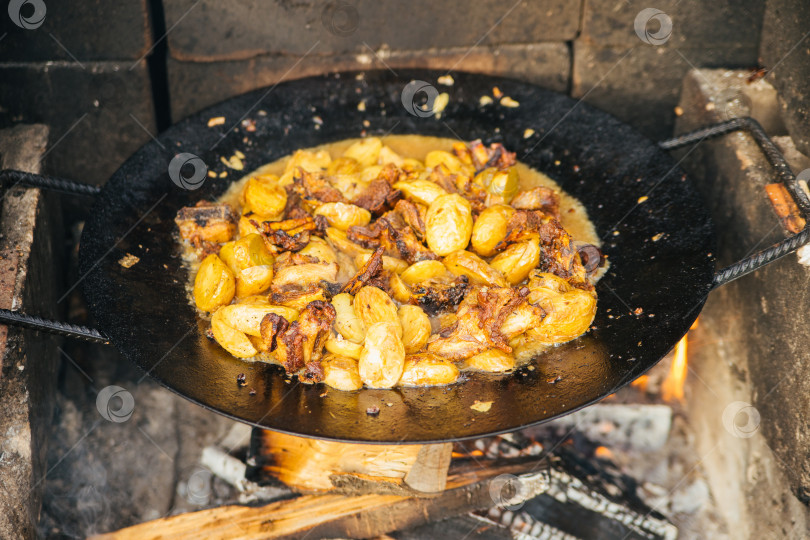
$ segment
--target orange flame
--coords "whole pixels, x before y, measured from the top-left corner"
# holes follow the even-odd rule
[[[631,386],[637,388],[642,392],[646,392],[647,387],[649,382],[649,375],[642,375],[630,384]]]
[[[604,446],[598,446],[595,450],[595,456],[599,458],[606,459],[610,459],[613,455],[612,451],[608,448]]]
[[[670,370],[661,387],[662,398],[666,401],[672,401],[677,400],[680,402],[684,402],[684,387],[688,371],[688,362],[687,358],[688,340],[687,333],[676,346],[674,356]],[[691,326],[690,330],[697,328],[698,324],[697,318]]]

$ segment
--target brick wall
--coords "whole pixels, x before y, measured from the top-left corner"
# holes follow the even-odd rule
[[[753,0],[662,0],[653,4],[662,14],[647,13],[648,24],[635,28],[640,13],[651,4],[637,0],[548,0],[501,2],[489,0],[433,2],[426,0],[376,2],[371,0],[339,0],[323,2],[192,0],[101,0],[69,6],[43,0],[48,12],[40,28],[25,30],[4,19],[6,37],[0,40],[0,122],[39,121],[51,124],[51,151],[45,169],[100,183],[155,130],[229,96],[287,79],[342,69],[429,67],[492,73],[524,79],[581,98],[633,124],[654,139],[671,135],[681,79],[691,67],[756,67],[765,3]],[[671,21],[671,33],[659,25]]]

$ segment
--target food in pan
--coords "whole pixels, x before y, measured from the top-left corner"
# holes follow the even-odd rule
[[[575,240],[599,244],[583,207],[542,174],[523,165],[500,144],[464,143],[430,137],[395,136],[341,142],[295,153],[236,182],[218,201],[203,201],[179,211],[176,221],[193,278],[189,293],[202,318],[210,318],[210,335],[224,350],[239,358],[275,363],[308,384],[321,382],[341,390],[454,384],[464,371],[510,372],[549,347],[570,341],[588,331],[597,309],[593,252],[585,259]]]

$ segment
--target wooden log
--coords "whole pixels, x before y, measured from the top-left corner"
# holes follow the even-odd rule
[[[303,496],[258,507],[228,506],[173,516],[140,524],[114,532],[91,537],[92,540],[179,540],[208,538],[242,540],[298,538],[306,534],[312,538],[368,538],[489,507],[498,502],[493,500],[491,486],[503,475],[518,475],[532,470],[532,474],[521,476],[527,497],[536,495],[548,487],[548,462],[534,459],[517,463],[490,464],[485,469],[474,463],[466,463],[456,468],[447,479],[446,490],[432,498],[410,497],[374,494],[353,496],[331,493]]]
[[[452,443],[425,445],[378,445],[334,442],[294,436],[270,431],[254,430],[251,454],[262,474],[269,474],[295,490],[303,493],[338,490],[344,493],[364,494],[373,493],[407,495],[432,494],[444,489],[452,448]]]

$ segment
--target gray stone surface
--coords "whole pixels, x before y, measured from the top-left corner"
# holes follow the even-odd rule
[[[566,44],[509,45],[490,47],[461,48],[437,51],[400,52],[383,50],[377,53],[367,49],[357,54],[345,54],[325,57],[313,55],[300,62],[297,56],[264,56],[240,61],[218,62],[187,62],[171,59],[168,63],[172,115],[174,122],[220,100],[260,87],[272,85],[280,80],[287,80],[341,70],[377,69],[426,68],[479,72],[516,77],[562,92],[568,88],[570,65],[570,54]]]
[[[773,70],[769,76],[779,93],[779,103],[784,121],[798,149],[804,153],[810,155],[810,44],[807,33],[810,28],[810,3],[784,0],[768,0],[764,21],[760,51],[761,62],[765,67]]]
[[[498,44],[572,40],[576,36],[580,18],[580,3],[563,0],[522,1],[517,3],[482,0],[471,3],[455,0],[442,2],[415,0],[407,3],[360,0],[356,2],[291,2],[282,0],[264,1],[221,2],[217,0],[165,0],[166,26],[173,29],[168,38],[172,57],[184,60],[203,60],[244,59],[267,53],[300,55],[308,52],[317,43],[314,55],[375,49],[385,44],[394,50],[416,50]]]
[[[57,340],[53,337],[14,327],[0,326],[0,538],[36,538],[35,528],[40,510],[43,486],[41,481],[46,473],[47,436],[53,409],[53,392],[56,376]],[[13,188],[2,192],[2,212],[0,216],[0,307],[50,317],[56,316],[57,277],[60,269],[60,244],[53,238],[60,222],[60,212],[53,198],[35,189]],[[47,143],[48,128],[40,125],[21,125],[0,132],[0,167],[37,172]]]
[[[721,48],[678,49],[667,45],[657,46],[647,45],[636,39],[637,45],[626,47],[608,47],[594,46],[579,40],[574,43],[574,56],[572,82],[572,95],[600,108],[631,124],[653,139],[660,139],[671,136],[675,118],[674,108],[677,103],[683,76],[694,67],[716,66],[729,67],[747,67],[756,63],[756,46],[732,46]]]
[[[684,48],[717,47],[758,47],[765,1],[757,0],[663,0],[652,3],[639,0],[632,0],[617,2],[613,0],[585,0],[581,40],[599,46],[631,46],[640,43],[633,24],[643,9],[652,7],[659,10],[669,17],[672,23],[671,35],[667,43],[671,46]],[[650,20],[647,30],[656,34],[660,28],[660,22]]]
[[[806,450],[810,441],[810,429],[806,420],[810,405],[810,383],[804,375],[810,362],[810,323],[807,319],[807,292],[810,288],[810,269],[799,265],[794,254],[711,292],[690,343],[689,369],[700,379],[687,403],[688,416],[697,433],[698,448],[713,493],[727,522],[734,525],[736,538],[802,538],[808,535],[807,505],[810,482],[810,468]],[[753,140],[740,133],[701,143],[682,163],[703,192],[718,229],[718,259],[724,266],[783,237],[762,186],[775,180]],[[721,119],[718,97],[744,89],[746,73],[705,70],[685,77],[680,105],[684,111],[677,124],[678,133]]]
[[[105,181],[127,157],[151,137],[145,130],[154,134],[156,130],[149,75],[145,62],[88,62],[78,63],[72,61],[24,64],[16,63],[0,63],[0,124],[22,122],[43,122],[50,126],[50,145],[45,160],[44,172],[81,181],[100,184]]]
[[[233,490],[198,465],[202,449],[223,439],[232,425],[232,421],[189,402],[160,386],[119,356],[113,348],[67,342],[61,358],[60,376],[56,394],[57,410],[51,430],[51,449],[48,455],[49,474],[44,484],[43,514],[39,526],[39,533],[46,538],[83,538],[92,534],[110,531],[175,513],[234,501],[236,496]],[[102,390],[112,385],[119,387],[132,396],[133,409],[124,410],[116,422],[108,420],[101,414],[108,409],[98,404]],[[110,400],[111,411],[119,410],[123,402]],[[188,491],[189,480],[192,476],[192,491]]]
[[[13,24],[8,14],[7,6],[11,2],[4,2],[1,17],[0,35],[7,34],[0,42],[0,57],[5,62],[32,62],[52,60],[136,60],[146,55],[152,43],[147,0],[96,0],[92,2],[43,2],[45,9],[45,18],[38,28],[26,29]],[[33,12],[33,2],[22,8],[24,15],[30,16]]]

